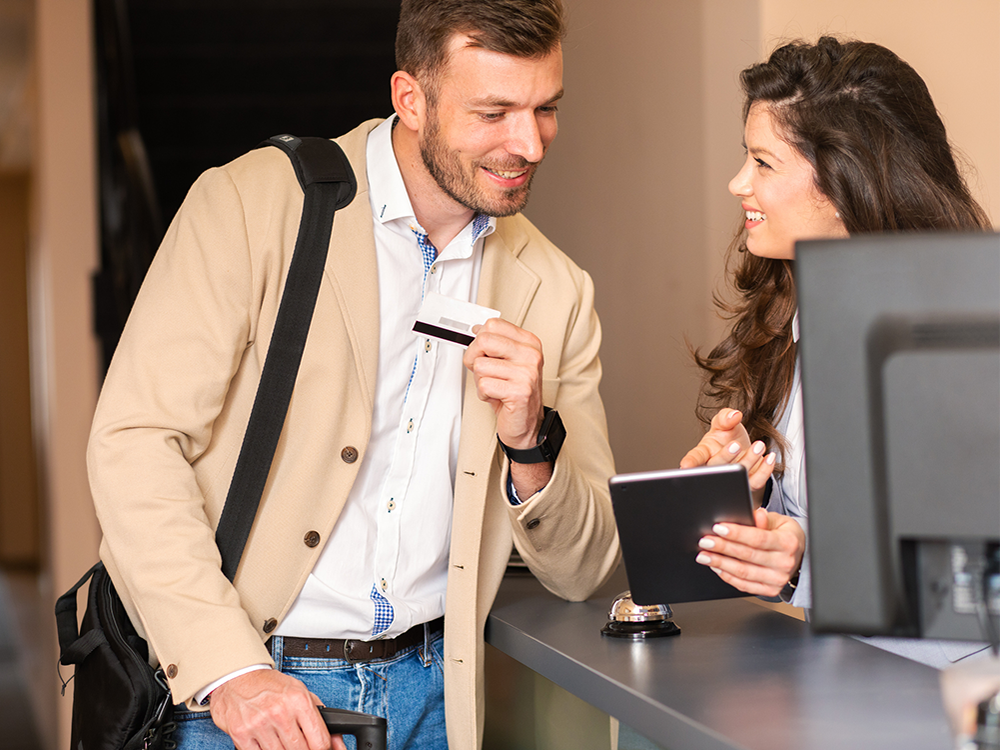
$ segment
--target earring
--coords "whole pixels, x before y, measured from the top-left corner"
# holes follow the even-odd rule
[[[836,211],[835,214],[835,218],[839,219],[841,218],[840,215],[839,211]]]

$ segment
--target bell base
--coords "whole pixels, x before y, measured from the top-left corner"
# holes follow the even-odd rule
[[[664,620],[640,622],[628,622],[611,620],[601,630],[602,635],[633,640],[641,640],[647,638],[681,635],[681,629],[671,620]]]

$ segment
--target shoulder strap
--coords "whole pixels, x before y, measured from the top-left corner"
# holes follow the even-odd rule
[[[356,194],[357,183],[349,161],[338,144],[323,138],[301,138],[280,134],[265,141],[260,146],[272,145],[282,149],[289,156],[305,196],[297,239],[257,393],[226,501],[216,533],[216,541],[222,556],[222,570],[230,580],[234,578],[256,514],[285,418],[308,332],[325,265],[335,212],[350,203]]]

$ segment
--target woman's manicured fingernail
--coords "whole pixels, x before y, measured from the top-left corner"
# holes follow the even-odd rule
[[[708,565],[711,561],[711,559],[708,555],[703,553],[699,553],[699,554],[696,558],[696,562],[704,565]]]
[[[717,574],[719,574],[721,573],[721,569],[714,567],[710,567],[711,570]]]
[[[770,465],[774,465],[776,460],[776,454],[772,452],[766,458],[766,462]]]
[[[737,410],[733,410],[728,414],[729,418],[734,418],[740,414],[741,413]]]
[[[698,544],[700,548],[707,549],[712,549],[716,546],[714,541],[709,538],[705,537],[700,539]]]
[[[728,527],[722,524],[715,524],[712,529],[714,533],[720,536],[726,536],[730,533]]]
[[[737,454],[740,449],[740,444],[737,442],[733,442],[728,448],[728,452],[733,455]]]
[[[752,449],[754,454],[759,455],[763,453],[765,446],[762,441],[758,441],[754,443]]]

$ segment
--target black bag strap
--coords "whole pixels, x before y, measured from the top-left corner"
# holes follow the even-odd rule
[[[77,592],[104,564],[98,562],[87,571],[75,585],[57,599],[55,610],[58,640],[60,651],[60,663],[66,665],[78,663],[104,640],[103,633],[96,629],[89,632],[84,638],[80,638],[77,619]]]
[[[325,265],[335,212],[349,204],[356,194],[356,179],[347,157],[336,142],[317,137],[301,138],[280,134],[265,141],[260,146],[272,145],[281,149],[289,156],[305,195],[297,239],[257,393],[224,508],[216,532],[216,541],[222,556],[222,570],[229,580],[234,578],[254,521],[285,418],[308,332]]]

